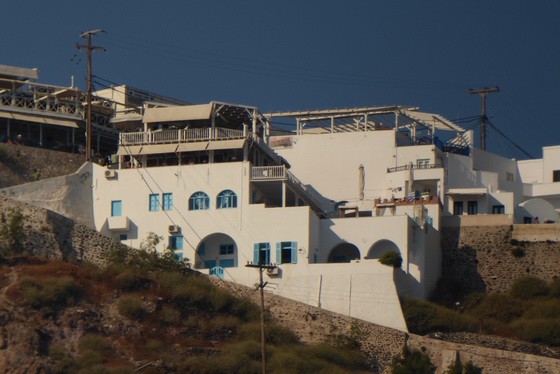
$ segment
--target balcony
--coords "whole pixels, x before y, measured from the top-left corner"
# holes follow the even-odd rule
[[[396,172],[413,169],[411,170],[430,169],[436,169],[443,168],[442,164],[408,164],[406,165],[400,166],[386,169],[388,173]]]
[[[112,217],[108,217],[107,220],[107,226],[109,230],[114,231],[127,231],[129,230],[130,222],[127,216],[116,216]]]
[[[184,129],[162,130],[143,132],[120,133],[119,146],[143,145],[162,144],[209,141],[216,140],[240,139],[247,138],[249,134],[245,131],[222,128],[196,128],[192,129]]]

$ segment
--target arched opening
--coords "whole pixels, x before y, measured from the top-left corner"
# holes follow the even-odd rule
[[[376,242],[369,250],[367,256],[368,259],[378,259],[384,254],[390,251],[395,251],[400,253],[398,246],[393,242],[389,240],[384,239]]]
[[[195,268],[202,269],[210,269],[219,266],[223,268],[234,267],[238,267],[238,249],[234,240],[228,235],[221,233],[216,233],[208,236],[201,241],[196,251],[195,262]]]
[[[358,248],[354,245],[350,243],[342,243],[333,248],[330,253],[328,259],[328,263],[348,263],[353,260],[360,259],[360,253]]]

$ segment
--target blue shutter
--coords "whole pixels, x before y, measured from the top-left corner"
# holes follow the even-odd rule
[[[176,239],[176,249],[178,250],[182,250],[183,248],[183,236],[177,236]]]
[[[281,264],[282,262],[282,244],[281,242],[277,242],[276,245],[276,262],[277,264]]]
[[[291,245],[291,262],[292,264],[296,264],[297,262],[298,251],[297,246],[297,242],[292,242]]]
[[[270,257],[271,259],[270,252],[270,243],[265,243],[266,247],[266,255],[264,264],[270,264]]]
[[[254,245],[254,264],[258,264],[259,262],[259,245],[260,244],[256,243]]]

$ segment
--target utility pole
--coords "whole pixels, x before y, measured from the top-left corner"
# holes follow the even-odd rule
[[[262,367],[262,374],[266,374],[266,350],[265,327],[264,288],[268,282],[263,282],[263,274],[264,270],[272,270],[278,267],[275,265],[264,265],[264,258],[260,258],[259,264],[248,263],[245,267],[254,268],[258,268],[260,277],[259,283],[254,286],[260,289],[261,309],[261,349],[262,361],[261,359]]]
[[[471,94],[480,94],[482,101],[481,126],[481,150],[486,151],[486,123],[487,119],[486,112],[486,96],[491,93],[500,92],[499,86],[491,89],[487,88],[482,89],[478,90],[474,90],[470,89],[468,92]]]
[[[96,34],[100,32],[106,32],[103,30],[100,29],[96,30],[92,30],[84,32],[79,36],[83,38],[87,38],[87,45],[76,44],[76,49],[86,49],[88,56],[87,99],[86,133],[86,161],[91,161],[92,145],[91,146],[92,136],[92,126],[91,122],[92,112],[92,107],[91,103],[92,95],[92,80],[91,55],[94,50],[101,50],[106,51],[104,48],[91,45],[91,37]]]

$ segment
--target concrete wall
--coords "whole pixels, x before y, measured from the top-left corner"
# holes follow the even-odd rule
[[[539,352],[543,354],[551,354],[550,350],[531,344],[503,338],[473,334],[457,334],[452,337],[454,342],[444,341],[410,334],[332,312],[275,295],[266,292],[266,307],[278,322],[294,331],[302,341],[309,343],[319,343],[331,340],[337,335],[343,335],[357,340],[361,345],[361,350],[371,368],[376,372],[387,374],[391,372],[391,361],[394,356],[401,354],[405,344],[426,352],[437,367],[436,373],[440,374],[445,372],[450,364],[459,356],[463,364],[471,361],[476,365],[483,368],[483,373],[553,373],[560,372],[560,360],[556,358],[542,357],[527,352]],[[212,277],[216,284],[240,296],[247,296],[259,303],[258,294],[251,288],[219,280],[218,278]],[[555,357],[560,357],[558,353],[551,353]]]
[[[543,183],[552,183],[553,179],[553,170],[560,170],[560,146],[553,146],[549,147],[543,147],[543,161],[544,159],[543,168]]]
[[[93,163],[86,163],[75,173],[70,175],[51,178],[6,188],[0,190],[0,195],[2,196],[16,199],[22,202],[53,211],[75,220],[79,223],[87,226],[91,228],[95,228],[93,216],[94,209],[92,193],[92,177],[94,168],[102,169]]]

